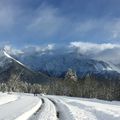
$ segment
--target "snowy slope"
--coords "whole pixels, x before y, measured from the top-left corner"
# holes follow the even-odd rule
[[[4,55],[12,60],[17,62],[19,64],[25,67],[26,67],[26,66],[11,56],[5,51],[3,51]]]
[[[42,83],[47,82],[51,79],[48,76],[40,72],[36,72],[32,70],[27,66],[23,64],[24,63],[18,61],[17,59],[10,55],[5,51],[0,51],[0,81],[1,83],[9,81],[11,76],[14,74],[16,74],[18,77],[18,73],[15,71],[22,71],[20,72],[24,71],[20,77],[21,81],[25,81],[31,83]]]

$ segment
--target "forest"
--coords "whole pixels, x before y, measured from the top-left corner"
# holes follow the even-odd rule
[[[80,78],[77,76],[75,71],[69,68],[64,77],[65,78],[52,78],[49,83],[43,84],[35,83],[33,84],[26,82],[20,80],[20,77],[16,76],[16,74],[12,76],[10,80],[6,82],[0,84],[0,91],[5,92],[20,92],[37,94],[44,93],[42,94],[60,95],[70,96],[86,98],[95,98],[107,100],[111,101],[114,100],[120,100],[120,81],[118,80],[113,80],[109,79],[103,80],[98,79],[93,75],[88,73],[82,78]],[[16,78],[18,79],[15,79]]]

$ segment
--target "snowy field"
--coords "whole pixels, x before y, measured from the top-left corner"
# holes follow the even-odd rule
[[[33,96],[32,94],[20,94],[14,93],[10,94],[4,93],[0,93],[0,120],[120,120],[120,102],[115,101],[111,102],[101,100],[93,99],[88,99],[69,97],[58,96],[44,95]]]

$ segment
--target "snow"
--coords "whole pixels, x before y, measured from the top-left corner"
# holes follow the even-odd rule
[[[41,120],[57,120],[56,113],[56,109],[54,105],[49,99],[45,98],[43,98],[44,102],[43,108],[41,110],[40,114],[38,115],[38,119]]]
[[[4,93],[0,93],[0,120],[59,120],[57,119],[62,120],[120,120],[120,102],[116,101],[112,101],[112,102],[102,100],[94,99],[89,99],[73,97],[62,96],[48,95],[40,96],[42,95],[34,96],[31,94],[26,94],[14,93],[10,94]],[[1,101],[5,100],[5,102],[4,103]],[[9,101],[6,100],[10,99],[9,100]]]
[[[119,68],[112,63],[107,61],[100,61],[95,59],[85,58],[83,56],[79,56],[72,53],[73,54],[58,54],[50,55],[52,54],[46,55],[39,55],[34,54],[35,58],[36,59],[31,58],[31,54],[30,56],[28,55],[16,56],[17,60],[10,55],[4,50],[3,52],[5,56],[15,61],[21,65],[27,68],[28,69],[32,68],[30,69],[37,71],[46,72],[51,76],[58,76],[58,77],[62,75],[69,69],[67,68],[71,68],[77,71],[77,73],[88,73],[90,71],[94,73],[94,72],[98,72],[100,73],[106,71],[110,72],[115,71],[119,73],[120,73],[120,72]],[[3,65],[3,60],[0,64]],[[19,60],[21,61],[18,61]],[[50,72],[51,71],[53,72]]]
[[[26,120],[36,112],[36,111],[40,106],[42,102],[41,101],[38,97],[29,96],[25,95],[20,95],[18,99],[16,101],[8,103],[9,104],[0,105],[0,120]]]
[[[0,105],[6,104],[7,103],[12,102],[18,99],[18,96],[16,95],[10,95],[6,93],[0,93]]]
[[[66,103],[66,102],[61,99],[55,98],[56,99],[49,97],[53,100],[54,100],[57,106],[58,110],[61,114],[60,119],[63,120],[96,120],[96,117],[88,111],[87,111],[83,109],[78,108],[78,106],[75,106],[71,104]]]
[[[37,103],[39,104],[36,104],[33,108],[28,111],[24,113],[19,117],[14,120],[26,120],[32,116],[33,114],[34,113],[39,109],[42,103],[41,100]]]
[[[120,102],[108,102],[95,99],[86,99],[80,98],[82,99],[77,98],[67,97],[51,96],[49,96],[47,97],[51,99],[56,103],[58,110],[59,110],[61,114],[60,118],[63,120],[120,120]]]
[[[21,65],[25,67],[26,66],[14,58],[9,55],[6,51],[3,51],[5,56],[15,61]]]
[[[96,70],[100,71],[98,70],[102,70],[105,71],[103,70],[111,71],[115,69],[111,69],[113,68],[108,65],[106,67],[102,65],[104,64],[102,64],[98,62],[98,63],[95,64],[95,65]]]
[[[80,55],[70,52],[71,53],[54,53],[53,51],[53,54],[46,54],[40,55],[33,53],[32,55],[35,57],[30,57],[32,56],[28,54],[24,54],[20,56],[17,56],[18,60],[19,60],[27,66],[32,69],[36,71],[47,72],[49,75],[54,77],[55,76],[59,77],[69,69],[67,68],[71,68],[75,70],[76,70],[76,72],[80,74],[81,73],[87,73],[91,71],[92,72],[98,72],[100,73],[106,71],[110,72],[115,71],[119,73],[120,73],[119,67],[114,65],[114,64],[107,61],[105,61],[93,58],[94,57],[90,58],[88,57],[90,56]]]

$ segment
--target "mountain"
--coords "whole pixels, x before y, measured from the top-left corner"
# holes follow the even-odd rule
[[[4,51],[0,51],[0,82],[4,82],[9,80],[12,79],[19,79],[23,81],[25,81],[31,83],[44,83],[49,82],[50,78],[46,75],[42,73],[39,72],[39,73],[32,70],[27,67],[23,64],[12,57]]]
[[[76,71],[78,76],[80,77],[88,73],[92,73],[102,75],[107,75],[107,73],[109,77],[111,75],[118,76],[120,74],[120,70],[119,67],[118,67],[113,64],[109,62],[99,60],[91,58],[88,56],[84,56],[86,55],[79,54],[75,52],[65,52],[61,53],[55,52],[48,52],[46,53],[42,53],[24,54],[20,55],[15,57],[20,61],[31,68],[32,70],[41,72],[53,77],[63,77],[66,72],[69,68],[71,68]]]
[[[13,76],[20,76],[20,78],[22,81],[26,81],[32,83],[44,83],[49,82],[52,78],[53,77],[64,77],[65,73],[67,72],[69,68],[71,68],[76,71],[76,72],[79,77],[83,77],[88,73],[92,74],[99,79],[109,79],[107,78],[114,79],[119,79],[120,77],[120,71],[119,66],[117,66],[113,64],[110,62],[101,61],[96,59],[91,58],[90,56],[86,56],[75,52],[56,52],[36,53],[29,54],[11,55],[9,54],[4,51],[1,51],[0,54],[0,82],[6,81],[12,78],[10,77]]]

